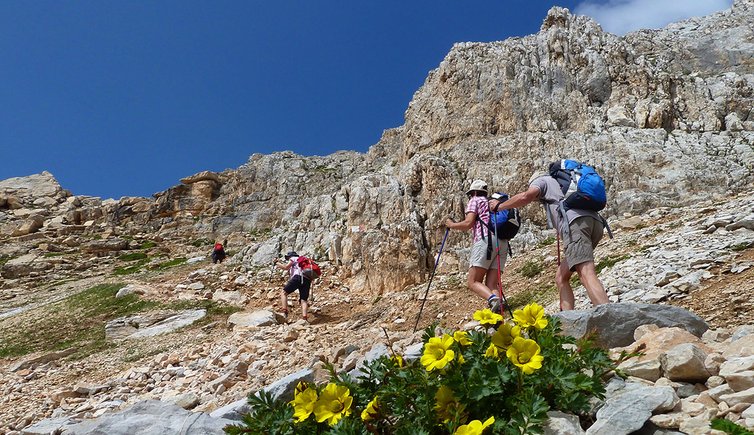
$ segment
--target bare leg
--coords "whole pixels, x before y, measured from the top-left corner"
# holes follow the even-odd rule
[[[304,319],[307,319],[308,315],[308,301],[300,300],[302,311],[302,315]]]
[[[560,307],[561,311],[572,310],[574,309],[575,301],[574,293],[570,284],[570,278],[572,274],[568,267],[566,262],[562,261],[556,272],[555,284],[559,291],[560,301]]]
[[[486,287],[494,294],[498,294],[499,284],[498,277],[498,273],[497,269],[489,269],[486,274],[485,283]]]
[[[580,264],[575,267],[581,281],[587,291],[588,296],[593,306],[610,303],[603,285],[597,275],[594,262],[589,261]]]
[[[467,285],[469,289],[480,297],[486,300],[493,294],[489,287],[484,283],[487,270],[483,268],[479,267],[470,267],[468,276],[467,281]]]
[[[280,300],[281,310],[287,313],[288,309],[287,300],[287,296],[284,290],[280,290]]]

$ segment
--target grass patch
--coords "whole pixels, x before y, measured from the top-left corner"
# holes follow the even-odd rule
[[[184,257],[180,257],[178,258],[159,263],[156,265],[151,267],[149,269],[162,271],[185,263],[187,259]]]
[[[194,325],[203,325],[226,317],[235,312],[240,311],[240,307],[223,305],[211,300],[179,301],[164,303],[142,299],[134,294],[116,299],[115,295],[124,284],[104,284],[96,286],[57,302],[31,311],[34,317],[21,328],[9,319],[4,322],[0,321],[0,357],[16,357],[39,351],[46,352],[76,348],[73,358],[81,358],[117,345],[105,340],[105,324],[110,320],[139,313],[163,309],[178,311],[190,309],[205,309],[208,314]],[[135,361],[161,352],[166,349],[143,350],[134,350],[126,354],[125,361]]]
[[[44,253],[43,256],[45,258],[49,258],[58,257],[66,255],[66,253],[62,252],[46,252],[48,253]]]
[[[133,252],[135,253],[124,254],[119,256],[118,258],[119,260],[128,262],[133,261],[147,259],[148,257],[145,253],[141,252]]]
[[[609,256],[599,261],[595,267],[597,274],[606,268],[611,267],[621,261],[628,259],[630,255],[623,255],[619,256]]]
[[[542,285],[528,288],[506,298],[512,310],[522,308],[532,302],[536,302],[541,305],[545,306],[558,299],[558,291],[554,284],[544,284]]]
[[[156,242],[147,240],[147,241],[142,242],[139,247],[139,249],[149,249],[153,248],[157,246],[157,244]]]
[[[754,246],[754,243],[750,242],[743,242],[732,246],[730,250],[737,252],[743,251],[753,246]],[[0,264],[2,264],[1,261]]]
[[[268,228],[264,228],[260,229],[250,229],[249,234],[254,241],[259,240],[261,240],[269,238],[272,232],[272,230]]]
[[[556,238],[554,237],[550,236],[539,242],[538,247],[544,247],[552,245],[554,242],[555,244]]]
[[[0,267],[1,267],[6,263],[12,259],[14,257],[7,255],[0,255]]]
[[[189,244],[193,245],[191,246],[197,247],[208,246],[212,246],[213,242],[211,240],[204,238],[199,239],[195,240]]]
[[[570,284],[572,288],[576,288],[580,286],[581,284],[578,274],[574,273],[571,277],[569,281]]]
[[[544,266],[540,262],[532,260],[527,260],[523,265],[515,271],[527,278],[532,278],[540,274],[544,270]]]
[[[48,352],[76,347],[75,357],[83,357],[113,345],[105,341],[104,323],[112,319],[155,308],[159,303],[141,299],[132,294],[116,300],[115,295],[123,284],[102,284],[94,287],[50,305],[36,309],[39,315],[23,328],[15,326],[4,328],[0,337],[0,357],[12,357],[38,351]]]
[[[119,276],[127,275],[139,272],[144,265],[149,262],[149,258],[145,258],[140,260],[136,260],[135,262],[128,266],[123,267],[119,267],[114,270],[114,275]]]

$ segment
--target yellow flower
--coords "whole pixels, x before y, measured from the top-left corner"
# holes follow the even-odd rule
[[[493,344],[490,344],[484,356],[486,357],[495,358],[499,359],[499,348]]]
[[[514,311],[513,316],[514,319],[517,324],[524,328],[533,327],[538,330],[541,330],[547,326],[548,322],[544,315],[544,308],[536,303],[531,303],[522,309]]]
[[[479,321],[481,325],[495,325],[498,323],[503,321],[503,317],[499,314],[493,312],[489,309],[477,310],[473,315],[473,318],[478,321]]]
[[[454,351],[450,350],[450,346],[454,343],[453,337],[444,333],[442,337],[431,337],[425,345],[423,355],[420,361],[427,371],[432,371],[438,369],[443,369],[448,363],[454,359],[455,355]]]
[[[400,355],[395,355],[390,358],[390,359],[397,367],[402,368],[404,365],[404,360],[402,356]]]
[[[540,346],[533,340],[520,337],[516,337],[506,353],[511,362],[522,370],[524,374],[530,374],[534,372],[534,370],[541,368],[544,357],[540,355]]]
[[[296,422],[301,422],[307,419],[313,411],[315,403],[318,398],[317,393],[315,389],[307,386],[307,384],[303,382],[299,382],[295,390],[295,397],[290,403],[294,409],[294,417]]]
[[[491,338],[492,343],[496,346],[501,350],[507,349],[512,343],[515,337],[521,336],[520,329],[518,326],[516,326],[506,323],[500,326]]]
[[[490,417],[483,423],[479,420],[474,420],[467,424],[461,426],[456,430],[455,435],[481,435],[486,428],[494,423],[494,417]]]
[[[465,363],[465,359],[461,353],[459,351],[458,360],[459,364],[463,364]]]
[[[470,339],[468,337],[468,333],[465,331],[456,331],[453,335],[454,340],[463,346],[467,346],[471,344],[472,343]]]
[[[350,395],[350,391],[347,387],[338,385],[330,382],[323,390],[315,404],[313,409],[317,422],[321,423],[326,421],[330,426],[334,426],[343,417],[351,414],[351,407],[353,399]]]
[[[377,397],[374,397],[367,405],[365,409],[361,412],[361,418],[363,421],[367,421],[375,419],[379,413],[377,409]]]
[[[451,421],[455,416],[463,413],[465,406],[458,401],[449,387],[443,385],[438,390],[435,396],[436,402],[434,408],[437,413],[439,418],[445,423]]]

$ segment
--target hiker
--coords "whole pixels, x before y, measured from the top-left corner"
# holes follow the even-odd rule
[[[609,303],[609,299],[602,283],[597,276],[594,260],[594,249],[603,236],[604,225],[601,217],[596,211],[572,208],[566,209],[560,205],[565,196],[558,181],[548,172],[543,173],[535,172],[530,179],[528,189],[512,197],[498,206],[500,210],[522,207],[536,200],[543,205],[547,218],[548,228],[555,228],[564,245],[564,258],[559,263],[555,279],[556,286],[559,291],[561,311],[574,310],[575,299],[570,279],[574,271],[578,274],[580,281],[586,289],[593,306]],[[561,219],[562,210],[565,210],[566,220]]]
[[[466,193],[469,198],[465,211],[464,221],[456,222],[449,217],[446,221],[446,226],[453,230],[472,230],[472,244],[467,285],[470,290],[480,297],[486,300],[489,307],[492,311],[501,314],[503,308],[499,297],[494,291],[498,277],[498,264],[503,268],[507,255],[507,241],[500,241],[499,245],[502,256],[498,262],[498,251],[492,248],[494,241],[490,240],[490,231],[488,226],[490,213],[487,195],[488,191],[487,183],[482,180],[474,180]]]
[[[288,314],[287,295],[297,290],[299,291],[299,298],[301,305],[303,319],[308,321],[308,302],[311,285],[311,280],[305,277],[298,261],[299,255],[294,251],[290,251],[284,257],[287,263],[283,264],[277,258],[276,263],[278,268],[289,271],[290,278],[281,291],[280,296],[280,300],[283,313],[287,318]]]
[[[211,256],[213,264],[220,262],[221,264],[226,257],[226,253],[225,253],[223,244],[219,242],[215,242]]]

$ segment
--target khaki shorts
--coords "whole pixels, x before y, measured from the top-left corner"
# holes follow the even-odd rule
[[[564,253],[565,261],[571,271],[575,271],[575,266],[585,262],[594,262],[594,249],[602,238],[604,228],[601,221],[588,216],[576,218],[570,225],[569,230],[570,234],[564,235]]]
[[[488,243],[486,238],[482,238],[473,244],[470,255],[470,267],[480,267],[487,270],[494,269],[498,269],[498,262],[496,249],[497,247],[495,240],[492,240],[492,251],[491,258],[487,261],[487,251]],[[503,268],[507,259],[508,247],[508,240],[500,240],[499,243],[500,255],[501,253],[500,264],[501,268]]]

